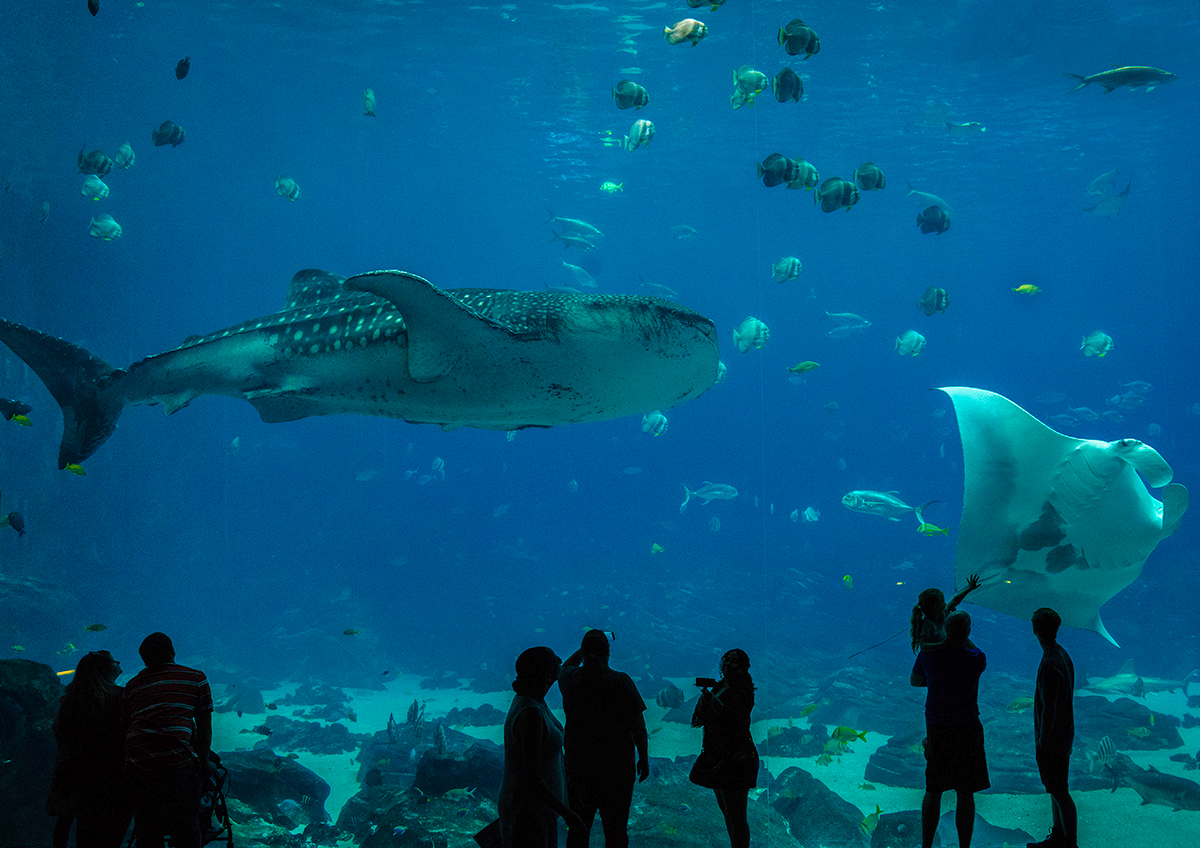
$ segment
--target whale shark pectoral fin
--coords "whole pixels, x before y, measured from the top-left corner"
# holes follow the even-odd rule
[[[280,423],[293,421],[312,416],[326,414],[329,410],[313,400],[293,394],[264,394],[260,396],[247,396],[246,400],[257,410],[263,423]]]
[[[409,374],[413,380],[421,383],[432,382],[448,374],[465,357],[467,348],[480,344],[489,347],[510,339],[511,335],[505,328],[485,317],[419,276],[399,271],[377,271],[351,277],[344,283],[347,289],[366,292],[390,301],[400,312],[406,327]]]

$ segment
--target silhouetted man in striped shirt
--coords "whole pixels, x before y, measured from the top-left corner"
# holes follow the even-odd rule
[[[198,813],[211,742],[213,702],[208,681],[203,672],[174,663],[175,653],[171,639],[159,631],[146,637],[138,650],[146,667],[126,685],[127,732],[125,742],[125,763],[134,801],[134,824],[139,848],[162,848],[167,834],[174,848],[201,848],[203,840],[199,831]]]

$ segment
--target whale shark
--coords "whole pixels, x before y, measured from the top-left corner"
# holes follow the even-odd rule
[[[248,400],[267,424],[317,415],[358,414],[397,418],[414,423],[507,430],[606,420],[670,407],[703,394],[717,379],[719,350],[712,320],[673,302],[645,295],[599,295],[473,288],[443,290],[415,274],[392,270],[374,271],[347,278],[311,268],[293,276],[282,311],[199,337],[121,369],[68,341],[0,319],[0,339],[40,377],[62,409],[64,425],[58,460],[60,469],[83,462],[108,439],[126,405],[160,405],[170,415],[202,395],[220,395]]]
[[[1007,398],[978,388],[941,388],[953,401],[963,445],[965,486],[963,510],[956,551],[956,584],[965,586],[969,574],[978,572],[983,584],[970,595],[969,602],[1028,621],[1038,607],[1053,607],[1066,625],[1096,632],[1117,645],[1100,618],[1100,607],[1136,579],[1158,542],[1175,532],[1188,505],[1187,488],[1172,482],[1173,470],[1157,451],[1134,438],[1108,442],[1073,438],[1054,431]],[[1148,493],[1146,484],[1163,490],[1161,502]]]

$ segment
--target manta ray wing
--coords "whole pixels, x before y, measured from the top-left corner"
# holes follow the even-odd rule
[[[969,597],[973,603],[1027,620],[1039,606],[1053,607],[1067,625],[1096,631],[1116,644],[1100,620],[1100,607],[1139,576],[1142,566],[1159,541],[1174,530],[1187,503],[1186,490],[1174,483],[1163,490],[1168,509],[1148,492],[1139,471],[1155,486],[1170,481],[1170,468],[1154,450],[1133,439],[1110,443],[1076,439],[1057,433],[1002,396],[979,389],[942,388],[953,400],[963,444],[965,476],[964,506],[956,555],[956,581],[962,585],[970,573],[979,572],[984,584]]]

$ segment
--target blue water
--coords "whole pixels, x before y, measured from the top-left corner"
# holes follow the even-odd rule
[[[766,668],[770,654],[808,661],[817,677],[901,629],[921,587],[952,588],[955,533],[962,506],[962,458],[952,409],[936,386],[969,385],[999,392],[1043,417],[1063,410],[1033,401],[1051,391],[1098,410],[1131,379],[1153,383],[1147,403],[1119,423],[1085,423],[1067,432],[1092,439],[1143,438],[1163,454],[1185,486],[1199,479],[1196,361],[1200,12],[1193,2],[1004,3],[806,3],[801,14],[822,36],[821,53],[801,63],[775,43],[795,4],[732,0],[716,12],[663,3],[549,4],[104,2],[94,19],[84,5],[0,2],[0,179],[2,316],[70,339],[119,366],[279,307],[293,272],[314,266],[345,275],[377,268],[404,268],[447,288],[564,285],[560,260],[586,266],[605,292],[643,292],[638,279],[667,286],[717,324],[729,377],[700,398],[670,411],[666,435],[644,436],[638,418],[506,434],[341,416],[266,426],[247,403],[207,396],[166,420],[157,409],[132,408],[80,478],[55,469],[60,415],[38,379],[4,351],[0,394],[32,402],[34,428],[0,427],[2,506],[24,513],[28,536],[0,532],[0,573],[38,586],[6,597],[4,651],[70,668],[63,646],[113,649],[134,670],[139,639],[158,628],[173,635],[182,660],[204,665],[216,678],[310,679],[359,686],[400,669],[503,681],[519,649],[544,642],[569,655],[585,625],[615,629],[614,666],[651,676],[710,674],[721,651],[739,644]],[[1081,674],[1111,674],[1131,656],[1142,673],[1179,678],[1198,665],[1194,520],[1188,520],[1102,613],[1121,650],[1088,631],[1064,635]],[[889,182],[849,212],[820,213],[808,192],[764,188],[754,166],[773,151],[812,161],[825,179],[874,160]],[[1038,654],[1026,623],[970,606],[993,668],[1032,677]],[[730,109],[731,71],[747,63],[772,76],[786,63],[805,76],[804,102]],[[933,538],[839,505],[850,489],[897,490],[909,504],[938,499],[926,518],[952,532]],[[83,199],[74,160],[81,144],[113,153],[127,139],[138,156],[133,169],[110,173],[108,200]],[[1090,74],[1126,63],[1168,68],[1179,80],[1151,91],[1071,89],[1064,72]],[[607,234],[593,256],[551,244],[546,212],[589,220]],[[1088,182],[1111,167],[1132,191],[1118,217],[1086,215]],[[905,181],[954,205],[953,228],[943,236],[920,234]],[[912,659],[903,635],[853,661],[904,676]],[[707,480],[737,486],[738,498],[679,511],[683,490]],[[661,27],[692,15],[710,26],[701,45],[668,47]],[[730,330],[751,314],[771,327],[763,350],[738,354]],[[603,144],[642,117],[655,122],[654,142],[632,153]],[[638,112],[616,110],[609,89],[624,77],[646,86],[651,104]],[[865,333],[831,340],[822,311],[858,313],[873,322]],[[930,284],[950,291],[950,310],[928,318],[913,307]],[[111,244],[87,237],[90,216],[113,214],[125,235]],[[1116,344],[1103,360],[1080,354],[1080,336],[1102,328]],[[167,118],[186,129],[182,146],[154,148],[149,132]],[[768,267],[786,254],[804,261],[800,280],[779,286]],[[929,339],[921,357],[897,357],[892,341],[910,328]],[[986,133],[950,138],[940,119],[983,122]],[[273,181],[286,172],[302,189],[298,203],[277,197]],[[822,365],[798,386],[784,369],[808,358]],[[363,87],[376,91],[377,118],[362,116]],[[416,483],[442,457],[446,480]],[[822,513],[816,524],[788,520],[811,505]],[[700,236],[677,241],[674,224],[692,225]],[[192,71],[179,82],[172,69],[186,54]]]

